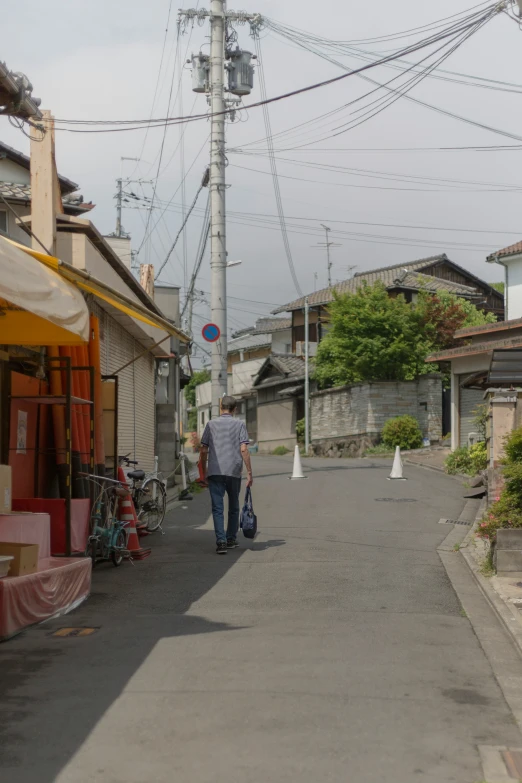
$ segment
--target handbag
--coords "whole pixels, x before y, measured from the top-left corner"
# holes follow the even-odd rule
[[[257,533],[257,517],[254,512],[253,506],[251,489],[247,487],[244,502],[240,518],[240,527],[243,531],[243,535],[248,539],[254,539]]]

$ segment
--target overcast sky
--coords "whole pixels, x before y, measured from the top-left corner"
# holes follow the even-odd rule
[[[488,280],[500,279],[500,270],[484,263],[487,254],[522,238],[521,191],[497,192],[495,186],[522,186],[522,150],[478,151],[356,152],[353,148],[410,148],[517,144],[512,140],[448,117],[402,99],[376,117],[342,135],[297,150],[296,146],[331,135],[333,128],[353,118],[350,108],[317,126],[302,126],[275,143],[286,150],[278,155],[300,163],[278,162],[284,209],[291,227],[289,238],[300,287],[307,293],[326,284],[325,250],[312,246],[322,241],[320,222],[332,226],[331,239],[342,246],[332,249],[334,279],[345,279],[352,264],[360,271],[445,252],[450,258]],[[84,5],[56,0],[18,0],[16,12],[4,19],[2,59],[11,69],[25,72],[34,84],[34,93],[57,118],[94,119],[142,119],[150,116],[169,8],[168,0],[145,3],[134,0],[94,0]],[[108,234],[115,225],[114,193],[122,156],[141,157],[142,163],[124,162],[123,175],[148,180],[156,177],[163,129],[120,133],[56,133],[59,172],[79,183],[84,198],[97,204],[91,217],[101,231]],[[437,4],[406,0],[375,0],[371,3],[328,0],[318,3],[258,1],[251,9],[281,22],[335,40],[367,39],[417,27],[469,8],[473,0],[438,0]],[[242,259],[243,265],[229,271],[230,331],[296,297],[277,225],[241,225],[237,215],[231,215],[228,230],[229,260]],[[517,25],[502,14],[463,45],[442,67],[453,71],[522,85],[522,34]],[[489,90],[427,78],[411,95],[480,123],[522,136],[522,94]],[[140,252],[140,261],[160,264],[181,223],[181,183],[180,125],[167,128],[156,196],[162,202],[173,201],[168,211],[154,210],[151,224],[160,223]],[[269,33],[260,44],[269,97],[341,74],[339,68]],[[230,211],[267,216],[277,215],[268,159],[229,153],[227,204]],[[330,86],[269,106],[273,134],[343,106],[370,89],[360,78],[349,78]],[[185,135],[186,203],[192,202],[208,158],[208,121],[188,124]],[[185,270],[181,242],[161,278],[184,287],[193,265],[202,224],[202,212],[196,212],[188,225]],[[163,66],[153,116],[162,117],[166,113],[175,60],[177,3],[173,3]],[[261,109],[253,109],[227,128],[228,148],[241,147],[266,136]],[[363,169],[372,172],[456,180],[488,185],[441,184],[435,193],[432,184],[305,167],[301,163]],[[178,99],[169,114],[206,112],[205,98],[192,93],[189,67],[182,72],[182,102]],[[123,224],[131,234],[135,250],[141,245],[147,212],[125,209]],[[208,41],[208,24],[181,37],[182,60]],[[1,117],[1,139],[28,153],[28,140]],[[398,73],[383,67],[368,74],[382,83]],[[197,286],[209,292],[209,262],[207,257]],[[242,48],[254,47],[246,26],[237,28]],[[368,50],[397,49],[404,41],[359,46]],[[195,331],[209,314],[209,306],[199,304]],[[132,185],[133,192],[152,196],[153,185]],[[428,229],[365,226],[360,223],[400,224]],[[248,103],[261,99],[258,78]],[[357,59],[344,58],[345,65],[358,67]],[[174,71],[174,97],[181,73]],[[205,207],[205,193],[201,195],[198,208]],[[349,231],[373,235],[356,238]],[[256,145],[264,154],[266,142]]]

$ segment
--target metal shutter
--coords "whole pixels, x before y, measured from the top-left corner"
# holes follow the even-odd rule
[[[155,430],[155,360],[149,353],[134,362],[119,373],[118,420],[118,454],[130,454],[132,459],[136,459],[143,470],[150,471],[154,466]],[[143,347],[96,303],[92,303],[90,307],[91,312],[100,318],[100,341],[102,374],[113,374],[144,351]]]
[[[476,416],[476,410],[479,405],[484,404],[483,392],[479,390],[460,388],[460,437],[459,442],[460,446],[468,446],[468,435],[472,432],[476,432],[477,428],[474,420]],[[463,379],[468,376],[460,376]]]

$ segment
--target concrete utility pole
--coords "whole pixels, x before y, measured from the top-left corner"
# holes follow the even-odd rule
[[[226,188],[225,123],[226,114],[233,116],[239,102],[234,96],[244,96],[250,94],[253,84],[252,53],[238,49],[232,50],[227,47],[227,22],[249,23],[252,32],[257,31],[263,22],[259,14],[248,14],[244,12],[226,11],[225,0],[212,0],[209,11],[202,9],[190,9],[179,12],[180,26],[197,20],[201,22],[208,17],[210,22],[210,56],[201,53],[192,57],[193,73],[193,88],[195,92],[206,93],[210,107],[211,126],[210,175],[209,181],[211,222],[210,226],[211,256],[211,321],[220,329],[220,337],[212,346],[211,376],[212,396],[212,417],[218,417],[220,410],[220,400],[227,392],[227,310],[226,287],[227,254],[226,245],[226,213],[225,192]],[[228,82],[225,86],[225,71],[228,75]],[[232,94],[229,98],[225,98],[225,92]]]
[[[210,174],[211,228],[211,321],[220,328],[220,337],[212,346],[211,378],[212,396],[212,417],[218,417],[220,412],[219,399],[227,393],[227,340],[226,253],[225,154],[225,113],[224,82],[225,30],[225,0],[212,0],[211,6],[210,89],[211,127]]]
[[[309,339],[309,301],[307,296],[305,299],[305,387],[304,391],[305,401],[305,455],[308,456],[310,442],[309,419]]]

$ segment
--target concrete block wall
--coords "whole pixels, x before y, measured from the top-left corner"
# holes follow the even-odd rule
[[[326,390],[311,395],[311,443],[322,443],[331,447],[336,440],[359,439],[363,443],[364,435],[375,441],[387,420],[396,416],[407,414],[417,419],[424,437],[429,437],[432,442],[438,442],[442,436],[442,381],[440,375],[430,374],[414,381],[365,383]]]

